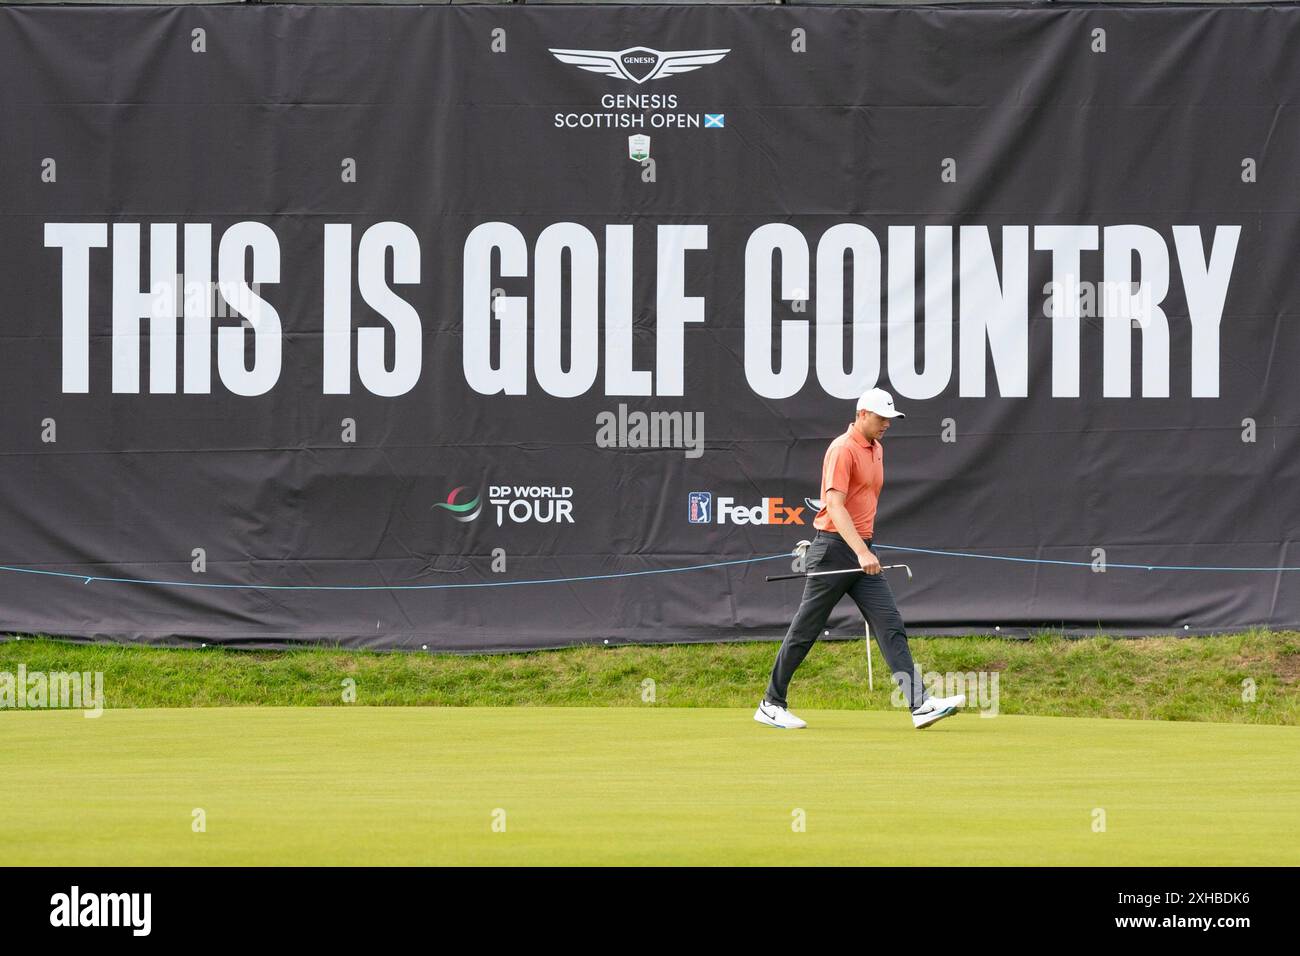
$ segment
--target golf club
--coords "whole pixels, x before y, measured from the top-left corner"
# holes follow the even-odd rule
[[[796,573],[764,576],[766,582],[830,575],[856,573],[865,573],[859,568],[846,569],[812,572],[808,573]],[[881,565],[881,571],[893,569],[904,569],[910,580],[913,575],[909,566],[905,564]]]

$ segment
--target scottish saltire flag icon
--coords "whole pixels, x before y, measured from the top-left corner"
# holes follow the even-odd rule
[[[725,114],[710,114],[706,113],[704,116],[704,128],[725,128]]]

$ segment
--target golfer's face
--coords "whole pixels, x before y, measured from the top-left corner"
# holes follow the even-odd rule
[[[872,412],[863,410],[859,414],[863,435],[868,439],[878,439],[890,428],[891,420]]]

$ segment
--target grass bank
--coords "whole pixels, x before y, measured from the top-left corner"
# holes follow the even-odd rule
[[[357,704],[389,706],[520,706],[753,707],[763,690],[776,647],[768,642],[660,646],[582,647],[555,651],[480,656],[380,653],[311,649],[272,653],[216,649],[174,650],[25,638],[0,642],[0,673],[75,671],[103,672],[106,707],[117,708],[257,706],[343,706],[349,693]],[[1179,720],[1300,725],[1300,632],[1254,632],[1198,638],[1068,639],[1047,632],[1025,641],[983,638],[913,638],[913,653],[924,672],[985,677],[985,701],[991,697],[993,674],[997,676],[996,708],[1003,714]],[[875,690],[868,691],[863,641],[819,642],[798,673],[790,694],[791,709],[891,710],[890,682],[883,662],[874,646]]]

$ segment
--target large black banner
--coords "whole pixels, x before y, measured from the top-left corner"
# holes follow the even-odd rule
[[[0,629],[110,639],[482,650],[555,645],[780,637],[798,600],[799,582],[763,584],[810,529],[823,453],[866,387],[886,387],[908,416],[889,431],[877,541],[887,562],[906,561],[916,574],[892,582],[913,632],[1051,627],[1131,633],[1300,625],[1300,379],[1300,106],[1300,8],[368,7],[0,8]],[[845,601],[833,633],[862,633]]]

